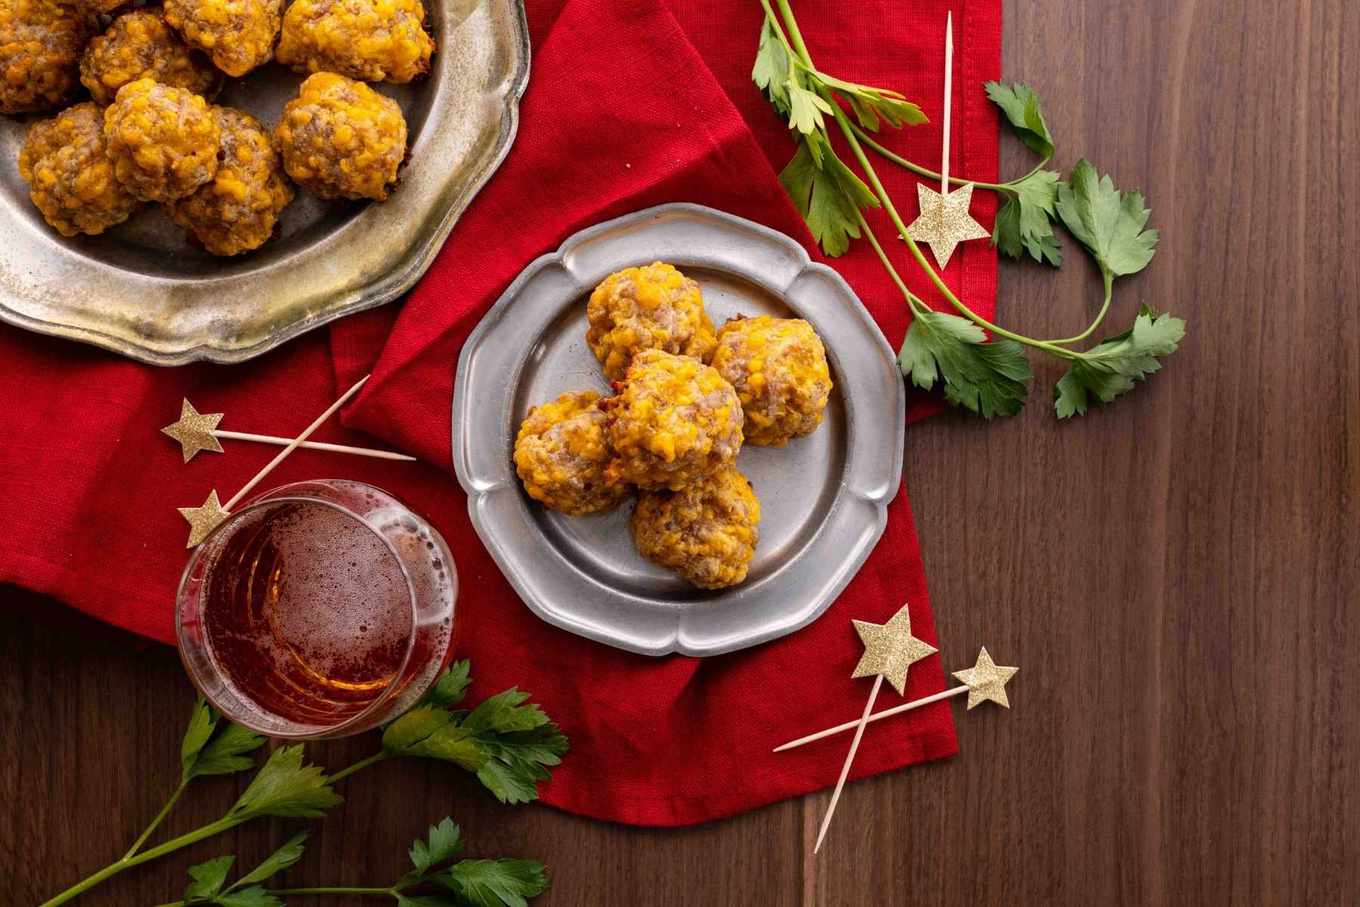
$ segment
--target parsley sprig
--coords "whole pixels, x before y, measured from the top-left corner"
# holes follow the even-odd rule
[[[252,754],[263,745],[265,738],[223,719],[200,698],[195,704],[181,744],[181,777],[170,798],[124,856],[41,905],[55,907],[75,898],[113,876],[261,817],[317,818],[344,800],[333,788],[339,781],[381,762],[400,757],[428,758],[451,763],[471,772],[500,802],[515,804],[536,800],[539,785],[568,750],[568,740],[538,706],[528,701],[528,695],[511,687],[469,709],[459,708],[470,685],[470,664],[465,660],[452,664],[420,702],[385,728],[379,751],[331,774],[305,761],[303,745],[286,745],[272,752],[233,806],[220,819],[149,849],[142,849],[195,778],[244,772],[256,767]],[[256,907],[252,901],[223,901],[224,907]],[[409,907],[438,907],[415,900]],[[215,896],[232,894],[219,886]]]
[[[455,859],[462,850],[461,829],[447,816],[436,825],[429,827],[426,837],[414,839],[408,852],[413,868],[387,887],[335,885],[298,888],[269,888],[261,884],[301,860],[305,850],[306,832],[296,835],[249,872],[228,885],[227,879],[236,857],[222,856],[188,868],[189,881],[182,899],[160,907],[285,907],[284,898],[293,895],[343,895],[353,898],[391,898],[398,907],[525,907],[528,899],[544,892],[551,882],[543,863],[525,859]]]
[[[1083,351],[1079,346],[1099,328],[1111,308],[1114,280],[1138,273],[1150,263],[1158,241],[1157,231],[1145,229],[1150,214],[1139,192],[1120,190],[1083,158],[1075,164],[1067,180],[1047,166],[1056,148],[1037,93],[1023,84],[986,83],[986,92],[1021,141],[1041,159],[1026,175],[1005,183],[952,180],[995,192],[1005,199],[994,225],[993,244],[1005,255],[1059,266],[1064,258],[1055,226],[1059,223],[1087,250],[1103,277],[1104,297],[1097,315],[1083,331],[1067,338],[1039,339],[1008,330],[979,315],[952,291],[916,244],[868,156],[870,150],[924,178],[940,180],[940,174],[905,159],[874,138],[882,122],[894,127],[926,122],[921,110],[894,91],[846,82],[819,70],[813,63],[788,0],[761,0],[765,14],[752,76],[778,113],[787,119],[799,149],[779,176],[822,249],[833,257],[844,253],[854,239],[867,239],[914,314],[899,355],[901,370],[920,389],[942,386],[946,400],[987,418],[1018,413],[1025,403],[1033,375],[1022,349],[1026,346],[1069,365],[1054,391],[1056,413],[1061,419],[1086,413],[1090,401],[1110,402],[1160,367],[1160,360],[1174,352],[1184,335],[1183,320],[1142,307],[1133,328]],[[869,208],[883,209],[914,260],[957,314],[934,311],[908,288],[864,217]],[[860,173],[840,158],[831,141],[831,122],[843,138]]]

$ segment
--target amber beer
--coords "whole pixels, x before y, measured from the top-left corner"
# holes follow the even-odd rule
[[[268,492],[230,517],[193,555],[181,585],[178,619],[179,640],[186,667],[203,694],[231,719],[261,732],[284,737],[338,736],[371,728],[408,708],[427,688],[445,662],[449,649],[456,582],[451,556],[437,531],[385,492],[362,483],[326,480],[290,485]]]

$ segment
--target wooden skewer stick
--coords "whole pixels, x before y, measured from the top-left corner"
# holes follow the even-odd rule
[[[283,449],[231,498],[224,504],[222,509],[228,512],[289,455],[309,437],[318,428],[358,392],[371,376],[366,374],[319,416]]]
[[[323,442],[314,442],[306,441],[297,446],[303,448],[392,460],[414,461],[418,458],[396,452]],[[293,439],[282,437],[227,430],[212,430],[213,436],[223,439],[246,441],[282,446],[290,445]]]
[[[871,713],[884,679],[880,673],[876,678],[861,718],[856,725],[856,731],[851,746],[844,762],[828,808],[821,825],[812,853],[816,854],[824,840],[857,750],[860,744]]]
[[[948,12],[945,41],[943,131],[943,137],[941,171],[941,195],[949,195],[950,191],[951,114],[952,110],[952,80],[953,58],[952,11]]]
[[[932,695],[874,713],[868,717],[867,724],[900,714],[967,692],[970,688],[966,685],[959,685]],[[859,721],[849,721],[844,723],[785,743],[775,748],[772,752],[781,752],[793,749],[855,728],[859,725]]]

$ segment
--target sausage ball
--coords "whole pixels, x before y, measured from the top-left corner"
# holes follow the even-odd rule
[[[184,89],[161,84],[151,79],[139,79],[122,87],[104,114],[104,134],[117,177],[132,194],[141,200],[167,202],[189,195],[212,179],[217,169],[220,134],[219,120],[202,97]]]
[[[126,4],[131,0],[74,0],[74,5],[81,7],[93,14],[102,14],[106,15],[111,14]]]
[[[80,78],[98,104],[109,105],[123,85],[144,78],[206,96],[212,94],[220,84],[220,75],[205,57],[190,48],[169,28],[159,10],[139,9],[120,14],[103,34],[91,39],[80,62]]]
[[[52,0],[0,0],[0,111],[6,114],[41,111],[59,107],[70,98],[79,87],[79,62],[82,50],[92,30],[91,16],[81,8]]]
[[[165,0],[164,13],[166,21],[181,34],[187,43],[207,53],[216,67],[229,75],[239,77],[269,61],[273,57],[274,44],[280,29],[283,0]]]
[[[697,360],[652,349],[637,353],[622,382],[616,384],[619,393],[602,404],[610,414],[609,435],[616,456],[605,474],[608,481],[633,484],[646,489],[678,489],[713,472],[735,459],[742,445],[742,412],[735,390],[715,370]]]
[[[285,176],[271,136],[255,118],[238,110],[218,107],[213,109],[219,121],[221,137],[220,163],[213,179],[188,196],[170,203],[169,214],[176,223],[187,230],[213,255],[230,256],[256,249],[272,236],[280,213],[293,199],[294,193]]]
[[[434,44],[424,28],[425,10],[420,0],[294,0],[285,14],[277,55],[278,61],[300,72],[336,72],[359,80],[405,83],[427,73]]]
[[[30,127],[19,156],[19,172],[30,188],[30,197],[50,225],[63,235],[97,234],[127,219],[138,208],[138,202],[115,178],[113,164],[106,152],[101,111],[93,102],[83,102],[67,109],[54,118],[37,122]]]
[[[322,198],[385,199],[396,179],[397,170],[405,156],[407,128],[398,103],[373,91],[369,86],[334,73],[318,73],[308,77],[301,85],[299,96],[287,103],[275,132],[287,173],[293,180]]]
[[[657,262],[647,266],[628,268],[610,275],[592,292],[587,309],[589,327],[587,341],[607,377],[614,381],[622,376],[634,356],[644,349],[658,349],[707,361],[714,344],[714,328],[705,311],[698,284],[669,264]]]
[[[597,405],[599,395],[590,391],[564,394],[552,402],[535,407],[521,425],[514,448],[514,460],[518,474],[528,494],[548,507],[573,516],[609,511],[629,495],[626,486],[606,483],[604,473],[612,457],[606,436],[607,416]]]
[[[757,545],[760,505],[748,480],[733,465],[726,465],[711,475],[675,492],[645,491],[640,495],[630,523],[637,551],[650,561],[674,571],[694,586],[705,589],[719,589],[736,585],[745,579]]]
[[[737,391],[745,415],[744,438],[750,444],[783,447],[790,439],[810,434],[821,422],[832,386],[823,343],[807,321],[760,316],[752,318],[736,318],[726,323],[719,332],[711,364]]]

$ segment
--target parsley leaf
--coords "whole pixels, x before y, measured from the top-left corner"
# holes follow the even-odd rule
[[[756,59],[752,71],[752,79],[759,88],[766,93],[771,103],[779,113],[787,117],[790,111],[788,80],[790,62],[786,51],[776,32],[773,22],[766,18],[761,31]]]
[[[483,785],[503,803],[523,803],[537,798],[537,784],[549,777],[546,767],[556,765],[569,746],[566,738],[536,704],[526,704],[529,695],[512,688],[485,700],[470,712],[452,711],[433,705],[423,705],[410,710],[387,727],[383,735],[383,749],[392,755],[431,758],[454,763],[476,774]],[[450,687],[467,688],[466,668],[462,668],[456,683],[450,680]]]
[[[187,871],[191,881],[185,890],[184,901],[210,901],[220,893],[225,882],[228,873],[235,860],[235,856],[223,856],[190,867]]]
[[[233,891],[220,895],[209,903],[220,907],[283,907],[284,902],[261,886],[255,885],[244,889]]]
[[[412,842],[409,855],[416,872],[423,875],[436,865],[450,860],[461,848],[461,836],[460,829],[449,817],[445,817],[438,825],[430,826],[426,840],[417,839]]]
[[[904,374],[910,376],[917,387],[928,390],[943,378],[946,400],[988,418],[998,415],[1014,415],[1023,407],[1032,373],[1020,345],[1008,340],[988,342],[982,329],[967,319],[941,312],[916,312],[899,355],[899,364]]]
[[[1054,141],[1042,113],[1039,96],[1029,87],[1020,83],[1010,85],[990,81],[985,83],[985,89],[988,96],[1001,110],[1021,141],[1034,152],[1045,158],[1051,158],[1054,151]]]
[[[266,880],[298,862],[304,854],[308,833],[304,831],[296,835],[276,850],[256,867],[233,884],[232,889]]]
[[[1159,313],[1147,306],[1142,306],[1131,330],[1106,339],[1083,355],[1060,380],[1055,389],[1055,406],[1059,418],[1064,419],[1087,413],[1089,396],[1094,396],[1100,403],[1108,403],[1134,387],[1136,382],[1159,370],[1161,366],[1159,359],[1174,353],[1185,334],[1185,323],[1182,319]]]
[[[848,102],[860,125],[870,131],[878,131],[880,117],[893,127],[905,125],[921,125],[929,121],[921,109],[898,92],[845,81],[817,71],[814,77]]]
[[[197,701],[181,745],[182,780],[186,782],[197,777],[212,775],[230,774],[252,768],[255,760],[246,756],[262,745],[265,738],[231,722],[222,722],[217,712],[201,697]]]
[[[273,753],[226,816],[237,821],[263,816],[312,818],[322,816],[326,810],[344,801],[334,792],[328,779],[318,766],[303,764],[303,747],[299,745],[281,747]]]
[[[1091,253],[1107,278],[1133,274],[1143,269],[1153,257],[1159,237],[1157,230],[1143,230],[1151,214],[1138,191],[1122,192],[1115,187],[1109,176],[1099,177],[1094,167],[1083,158],[1074,167],[1069,181],[1058,185],[1056,208],[1066,227]]]
[[[399,893],[393,893],[396,900],[397,907],[466,907],[452,899],[437,895],[415,896],[410,896]]]
[[[464,659],[452,664],[440,677],[421,701],[420,705],[431,705],[441,708],[447,709],[457,705],[463,699],[470,684],[470,660]]]
[[[993,245],[1010,258],[1020,258],[1025,251],[1037,262],[1060,266],[1062,261],[1061,247],[1053,229],[1052,219],[1056,216],[1056,204],[1060,181],[1058,172],[1041,169],[1009,185],[1016,193],[1009,197],[997,215],[993,235]]]
[[[535,896],[547,890],[550,880],[543,864],[537,861],[520,859],[481,859],[477,860],[463,860],[454,865],[449,872],[434,879],[477,907],[526,907],[526,898]]]
[[[821,135],[805,137],[794,157],[780,174],[780,180],[787,190],[816,240],[828,256],[839,256],[848,250],[850,238],[860,238],[858,210],[880,205],[868,186],[833,153]]]
[[[795,75],[786,84],[790,101],[789,120],[790,127],[805,135],[819,133],[825,129],[824,114],[832,114],[833,110],[829,103],[813,89],[800,84],[802,80]]]

